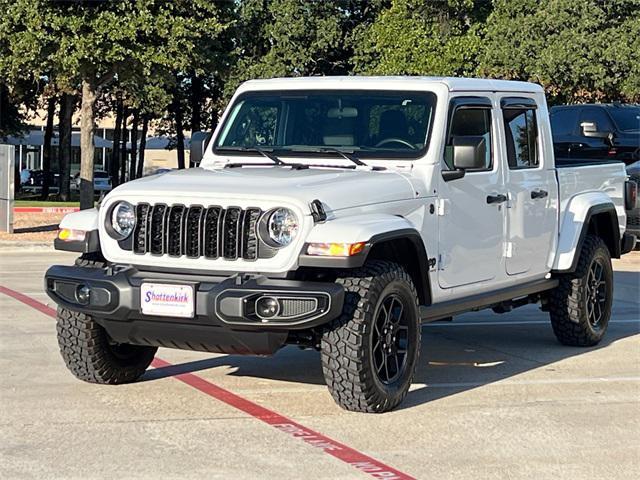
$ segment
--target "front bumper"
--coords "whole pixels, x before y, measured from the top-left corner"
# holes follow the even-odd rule
[[[112,266],[101,269],[55,265],[49,268],[45,275],[46,293],[58,304],[66,308],[92,315],[117,342],[229,353],[270,354],[282,346],[291,330],[304,330],[324,324],[336,318],[343,309],[344,287],[335,283],[306,282],[268,278],[256,275],[238,275],[223,277],[141,271],[129,266]],[[161,283],[194,286],[194,316],[190,318],[178,318],[141,314],[141,290],[142,283]],[[264,296],[273,297],[286,306],[278,316],[266,319],[258,317],[254,311],[255,301]],[[82,299],[77,292],[84,287],[90,293]]]

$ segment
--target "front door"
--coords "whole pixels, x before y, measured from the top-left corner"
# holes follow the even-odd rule
[[[497,143],[497,122],[493,115],[491,96],[479,97],[454,97],[451,101],[449,128],[442,166],[443,170],[453,169],[450,152],[454,137],[459,136],[484,137],[486,146],[486,160],[484,168],[475,171],[467,170],[463,178],[446,181],[440,177],[439,196],[439,243],[438,282],[443,289],[490,280],[503,273],[502,253],[503,249],[505,199],[501,196],[503,188],[502,171],[498,158],[495,154]]]

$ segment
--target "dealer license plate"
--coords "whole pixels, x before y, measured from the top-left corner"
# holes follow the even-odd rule
[[[141,294],[141,310],[143,314],[150,315],[191,318],[194,316],[194,288],[190,285],[180,285],[149,283],[143,283],[140,290]]]

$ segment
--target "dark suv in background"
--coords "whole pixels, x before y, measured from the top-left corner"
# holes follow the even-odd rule
[[[628,165],[640,159],[640,105],[614,103],[612,104],[588,104],[555,106],[551,108],[550,113],[555,155],[559,158],[588,160],[592,158],[600,161],[604,159],[619,160]]]

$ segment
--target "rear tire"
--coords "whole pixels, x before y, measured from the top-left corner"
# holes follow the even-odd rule
[[[105,384],[120,384],[133,382],[143,375],[153,359],[158,348],[154,347],[119,344],[112,342],[107,333],[91,316],[77,312],[58,307],[57,320],[57,336],[61,354],[69,370],[79,379],[90,383]]]
[[[327,326],[321,339],[321,354],[324,377],[330,392],[336,402],[344,409],[359,412],[379,413],[391,410],[402,402],[410,387],[420,351],[420,327],[417,292],[409,275],[399,264],[383,261],[369,261],[361,268],[348,272],[336,281],[345,287],[345,301],[342,315]]]
[[[558,340],[565,345],[574,346],[592,346],[598,344],[605,334],[610,320],[613,295],[613,272],[609,250],[604,242],[600,237],[593,235],[587,235],[584,240],[575,272],[564,274],[558,277],[560,284],[551,292],[549,300],[549,310],[553,330]]]

